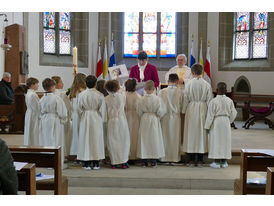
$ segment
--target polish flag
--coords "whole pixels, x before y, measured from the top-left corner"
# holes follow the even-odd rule
[[[204,72],[205,70],[204,74],[204,78],[210,85],[211,83],[211,69],[210,54],[210,45],[208,45],[207,50],[206,60],[205,65]]]
[[[103,72],[103,68],[101,54],[100,46],[99,44],[98,50],[97,61],[96,72],[96,76],[98,79],[101,75],[102,77]]]

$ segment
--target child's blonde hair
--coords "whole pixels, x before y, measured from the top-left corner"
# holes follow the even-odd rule
[[[149,80],[145,82],[144,90],[149,91],[153,91],[155,88],[154,82],[151,80]]]
[[[82,73],[77,73],[77,74],[74,79],[70,90],[69,98],[71,99],[75,97],[76,97],[77,94],[81,92],[81,90],[87,89],[86,88],[86,75]]]

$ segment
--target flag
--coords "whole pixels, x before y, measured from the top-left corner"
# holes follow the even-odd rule
[[[202,41],[201,39],[200,50],[199,61],[199,65],[200,63],[203,67],[204,66],[202,52]],[[204,69],[202,75],[204,78]]]
[[[204,70],[204,78],[210,85],[211,83],[211,69],[210,54],[210,45],[208,45],[207,49],[206,60]]]
[[[194,43],[192,39],[191,53],[190,56],[190,63],[189,67],[191,68],[192,65],[195,64],[195,63],[196,59],[195,61],[194,50],[194,44],[193,46]]]
[[[105,40],[104,58],[103,67],[103,79],[105,79],[105,78],[108,73],[108,65],[107,50],[107,45]]]
[[[103,71],[102,61],[100,47],[101,47],[99,44],[98,48],[97,61],[96,72],[96,76],[97,78],[102,75]]]
[[[109,67],[111,67],[115,65],[115,57],[114,50],[113,39],[112,41],[112,45],[110,57],[109,63]]]

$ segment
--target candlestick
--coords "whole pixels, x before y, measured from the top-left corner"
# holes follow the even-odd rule
[[[73,77],[75,77],[77,73],[77,62],[78,58],[77,53],[77,47],[74,47],[73,50]]]

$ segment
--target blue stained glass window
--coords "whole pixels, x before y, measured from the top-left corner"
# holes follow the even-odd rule
[[[175,50],[176,30],[175,24],[176,22],[176,12],[164,12],[160,13],[154,12],[140,12],[142,13],[134,12],[124,12],[124,57],[136,57],[141,49],[147,52],[148,57],[158,57],[156,56],[165,57],[174,57],[176,52]],[[139,24],[141,20],[141,25]]]

